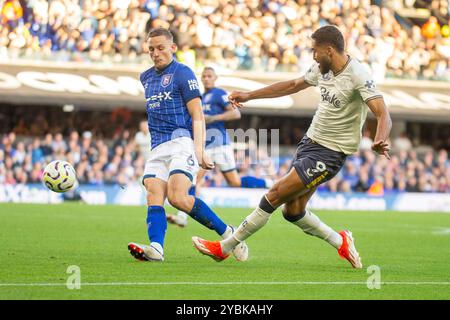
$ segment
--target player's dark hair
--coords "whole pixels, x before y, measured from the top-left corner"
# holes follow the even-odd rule
[[[342,34],[338,28],[332,25],[329,25],[318,28],[312,35],[311,38],[319,45],[330,45],[336,49],[339,53],[343,53],[345,49],[345,43],[344,38]]]
[[[160,27],[158,27],[150,30],[147,36],[147,40],[150,38],[159,36],[163,36],[167,39],[173,42],[174,38],[172,32],[171,34],[170,30]]]

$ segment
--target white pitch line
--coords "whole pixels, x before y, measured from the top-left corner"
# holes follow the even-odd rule
[[[304,282],[121,282],[85,283],[81,282],[80,286],[159,286],[182,285],[192,285],[213,286],[220,285],[218,286],[227,285],[367,285],[367,282],[322,282],[306,281]],[[0,287],[49,287],[66,286],[66,283],[0,283]],[[380,285],[410,285],[414,286],[427,285],[450,285],[450,282],[397,282],[393,281],[391,282],[381,282]]]

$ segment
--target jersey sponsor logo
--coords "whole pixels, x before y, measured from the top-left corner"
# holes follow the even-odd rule
[[[316,178],[306,186],[309,189],[316,186],[317,185],[323,181],[329,173],[330,172],[326,171],[325,172]]]
[[[324,87],[320,87],[320,89],[321,97],[322,101],[327,102],[331,104],[336,108],[339,108],[341,105],[341,101],[338,99],[336,94],[331,95],[329,91]]]
[[[156,102],[152,103],[149,103],[147,106],[148,109],[154,109],[159,107],[160,106],[160,102]]]
[[[203,104],[203,110],[206,111],[211,111],[211,104],[207,103],[209,104]]]
[[[160,85],[165,88],[166,87],[171,83],[173,78],[173,74],[167,74],[162,77],[161,83]]]
[[[192,80],[188,80],[189,89],[192,91],[195,90],[199,90],[199,86],[197,80],[195,79],[190,79]]]
[[[160,92],[157,94],[151,96],[146,99],[148,101],[158,101],[169,100],[173,100],[171,96],[172,92],[168,91],[170,92]]]

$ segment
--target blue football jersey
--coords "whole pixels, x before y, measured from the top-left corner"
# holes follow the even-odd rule
[[[193,137],[192,132],[192,120],[187,108],[187,103],[191,100],[197,97],[201,97],[198,82],[194,73],[188,66],[180,63],[174,59],[164,70],[160,71],[153,67],[147,70],[140,75],[140,80],[144,88],[146,103],[146,109],[148,117],[148,124],[151,137],[151,141],[152,149],[165,142],[181,137]]]
[[[205,115],[213,116],[224,113],[229,102],[227,93],[223,89],[217,88],[213,88],[203,94],[202,99],[203,110]],[[225,123],[222,121],[218,121],[206,125],[206,148],[209,148],[229,144],[229,138],[225,128]]]

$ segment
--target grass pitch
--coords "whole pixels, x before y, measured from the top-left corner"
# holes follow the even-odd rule
[[[197,235],[210,239],[217,239],[216,234],[190,219],[188,227],[183,229],[172,225],[168,227],[165,246],[165,263],[137,262],[126,250],[129,241],[147,243],[146,207],[92,206],[78,204],[46,205],[0,204],[0,299],[276,299],[450,299],[450,215],[434,213],[362,212],[342,212],[316,211],[323,221],[338,230],[348,228],[353,232],[364,267],[360,270],[352,269],[348,262],[339,258],[335,249],[319,239],[306,235],[297,228],[283,220],[279,210],[261,231],[249,239],[250,260],[240,264],[232,257],[220,263],[201,255],[192,247],[191,236]],[[216,208],[216,212],[228,223],[237,224],[252,211],[248,209],[222,209]],[[77,265],[81,272],[81,289],[70,290],[66,287],[67,267]],[[373,265],[381,269],[381,289],[369,289],[366,284],[371,275],[366,268]]]

